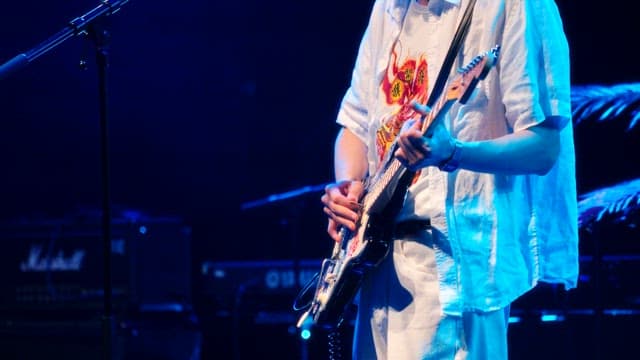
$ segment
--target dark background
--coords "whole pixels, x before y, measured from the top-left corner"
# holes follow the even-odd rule
[[[303,190],[332,181],[332,143],[337,129],[333,121],[342,95],[347,87],[360,36],[364,30],[372,1],[214,1],[194,0],[179,2],[133,0],[110,18],[111,40],[109,75],[109,135],[112,200],[116,217],[121,209],[135,209],[151,216],[179,216],[192,230],[192,265],[196,285],[201,264],[207,261],[318,258],[328,255],[331,244],[325,234],[325,222],[319,202],[320,192]],[[74,37],[0,83],[0,218],[10,222],[18,218],[43,219],[55,218],[101,207],[100,139],[97,78],[93,44],[86,37]],[[572,80],[575,85],[632,83],[640,80],[635,54],[635,9],[630,2],[617,2],[614,8],[595,0],[576,1],[558,0],[571,48]],[[96,1],[24,1],[5,4],[0,13],[0,63],[28,50],[66,26],[67,22],[96,6]],[[242,204],[299,190],[301,194],[242,211]],[[578,182],[580,193],[591,189],[591,183],[582,182],[580,168]],[[79,67],[80,60],[88,62],[86,71]]]
[[[112,200],[115,205],[138,209],[154,214],[182,216],[193,228],[194,245],[202,258],[229,259],[287,255],[278,253],[284,240],[258,236],[265,231],[253,221],[273,217],[282,207],[269,206],[241,212],[243,203],[307,186],[322,184],[332,180],[331,154],[335,132],[334,117],[349,78],[358,42],[365,25],[372,1],[325,2],[320,6],[291,1],[271,2],[219,2],[193,0],[181,3],[132,1],[111,18],[112,40],[109,72],[111,172]],[[65,213],[83,206],[101,206],[100,139],[96,66],[93,45],[88,39],[76,36],[0,83],[0,163],[3,175],[0,179],[1,216],[6,217]],[[630,39],[634,11],[622,4],[609,15],[597,1],[559,1],[572,51],[572,79],[575,84],[634,82],[640,78]],[[57,2],[29,1],[14,3],[2,10],[0,56],[5,61],[32,48],[63,28],[68,21],[94,7],[92,1]],[[308,229],[303,240],[305,247],[319,248],[308,239],[325,230],[323,220],[321,229]],[[309,199],[317,209],[312,216],[323,217],[315,192]],[[81,71],[77,63],[85,59],[89,69]]]

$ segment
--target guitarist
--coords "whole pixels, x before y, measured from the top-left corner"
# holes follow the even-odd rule
[[[351,81],[338,113],[337,123],[341,126],[335,144],[335,183],[328,185],[322,198],[330,236],[339,242],[341,226],[355,231],[358,219],[359,200],[364,190],[363,179],[375,172],[388,150],[407,167],[418,172],[396,219],[386,219],[394,224],[394,237],[388,256],[367,275],[360,290],[353,348],[354,359],[507,359],[507,330],[510,304],[541,281],[565,284],[566,289],[575,287],[578,273],[576,191],[570,101],[569,52],[559,13],[553,0],[477,0],[467,36],[453,66],[462,66],[472,58],[499,43],[501,50],[497,63],[465,104],[456,103],[430,137],[421,135],[421,115],[429,111],[425,104],[458,24],[469,0],[376,0],[360,46]]]

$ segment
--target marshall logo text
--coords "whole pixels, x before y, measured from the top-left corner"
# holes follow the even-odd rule
[[[43,254],[42,247],[32,245],[29,252],[27,260],[20,263],[20,271],[25,272],[72,271],[81,271],[83,260],[86,253],[84,250],[74,250],[69,256],[65,256],[64,251],[60,250],[55,253],[53,251],[49,254]]]

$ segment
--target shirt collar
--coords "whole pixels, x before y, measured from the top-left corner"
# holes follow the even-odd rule
[[[386,11],[390,13],[395,20],[400,21],[403,17],[407,10],[411,1],[416,1],[414,0],[394,0],[387,3],[387,7]],[[457,6],[461,6],[461,0],[443,0],[449,3]]]
[[[445,1],[452,4],[460,6],[461,0],[443,0]],[[406,5],[407,1],[405,0],[398,0],[397,2],[396,0],[396,5]],[[415,0],[409,0],[412,1],[417,1]]]

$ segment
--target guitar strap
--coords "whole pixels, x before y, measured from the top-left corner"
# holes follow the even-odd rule
[[[468,32],[472,18],[474,6],[477,0],[470,0],[466,8],[462,18],[458,26],[444,60],[433,88],[430,94],[426,104],[430,108],[432,108],[439,98],[445,86],[450,74],[453,63]],[[421,170],[417,170],[413,176],[412,184],[416,182],[421,174]]]
[[[468,4],[462,19],[459,24],[442,66],[428,100],[426,105],[431,108],[435,103],[439,97],[445,86],[450,73],[451,68],[467,33],[472,19],[473,10],[476,0],[470,0],[469,4]]]

